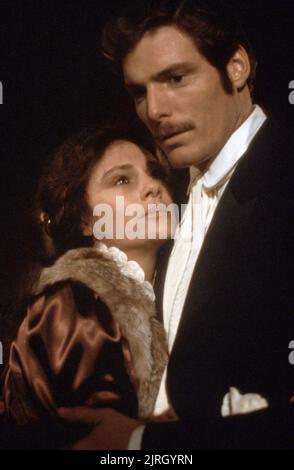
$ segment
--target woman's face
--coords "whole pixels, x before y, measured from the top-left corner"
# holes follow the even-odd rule
[[[87,186],[87,198],[90,209],[94,217],[94,228],[92,222],[86,229],[93,231],[95,238],[99,238],[108,245],[115,245],[123,250],[130,249],[140,246],[161,246],[166,239],[170,238],[174,229],[170,212],[166,212],[167,206],[173,203],[167,188],[162,181],[150,175],[147,164],[149,159],[138,146],[128,141],[114,141],[106,150],[102,157],[93,168]]]

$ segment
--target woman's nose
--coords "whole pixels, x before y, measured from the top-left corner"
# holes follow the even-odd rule
[[[161,186],[159,181],[150,178],[148,182],[144,185],[141,192],[141,196],[142,200],[146,200],[151,199],[151,200],[156,199],[160,199],[161,197]]]

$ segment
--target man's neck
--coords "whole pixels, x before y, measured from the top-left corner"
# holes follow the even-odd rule
[[[244,106],[243,111],[239,114],[235,124],[234,125],[230,134],[226,140],[213,156],[210,157],[206,160],[198,164],[197,167],[201,173],[205,173],[205,172],[209,167],[213,161],[217,156],[226,143],[235,132],[241,127],[243,123],[247,120],[254,110],[254,106],[251,100],[251,98],[248,102],[247,106]]]

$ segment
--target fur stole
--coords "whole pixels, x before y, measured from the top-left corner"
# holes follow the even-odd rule
[[[138,391],[139,417],[143,419],[150,417],[153,410],[163,372],[167,362],[167,346],[164,328],[156,319],[155,305],[151,285],[144,281],[137,280],[132,276],[128,275],[127,270],[122,270],[120,265],[110,254],[106,248],[102,249],[98,246],[93,248],[80,248],[69,251],[61,257],[51,266],[43,269],[38,282],[33,289],[35,295],[39,295],[47,288],[56,283],[66,281],[77,281],[92,289],[105,303],[120,326],[122,334],[128,341],[135,371],[139,384]]]

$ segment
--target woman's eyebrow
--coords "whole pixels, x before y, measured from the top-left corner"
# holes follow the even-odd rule
[[[103,178],[105,178],[111,176],[112,174],[113,173],[117,171],[124,171],[133,169],[133,165],[131,164],[126,164],[124,165],[117,165],[111,168],[106,172],[104,173]]]

